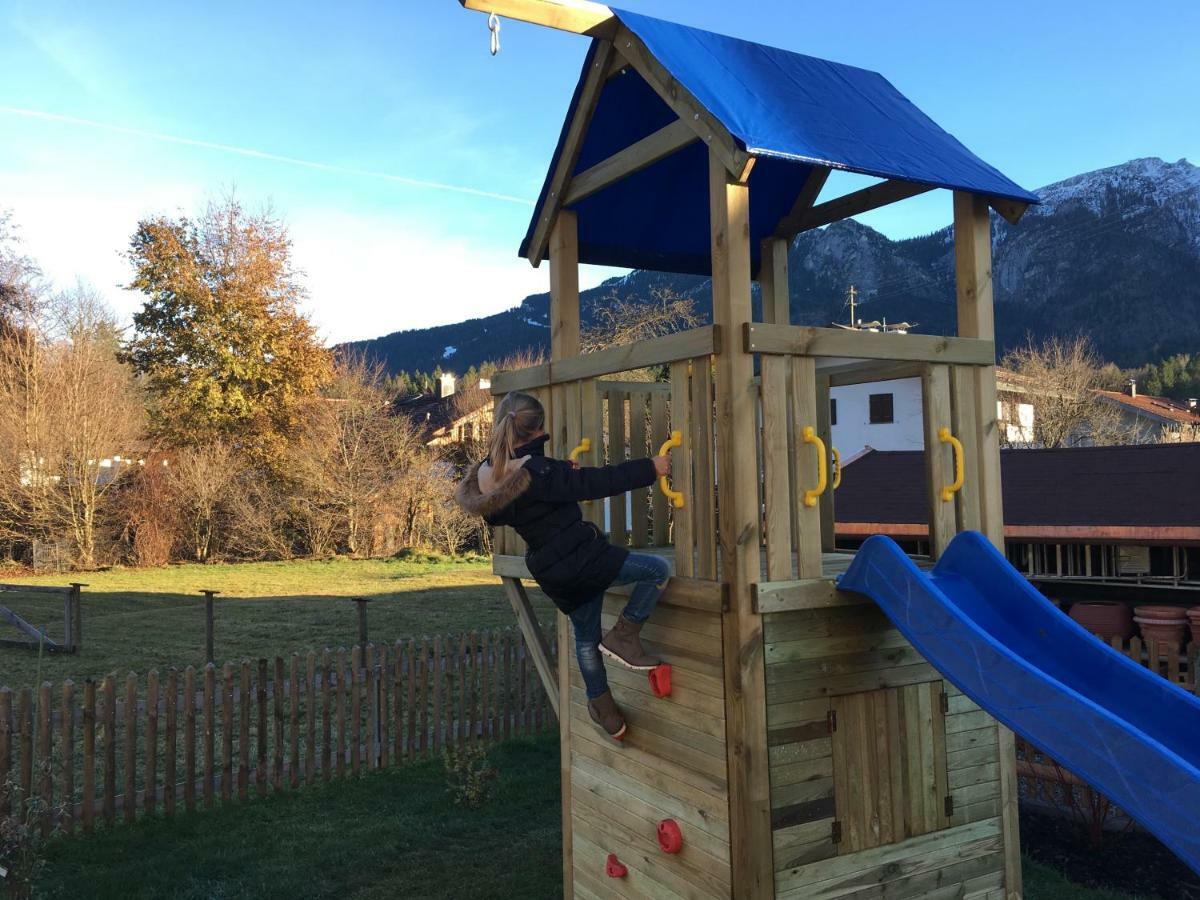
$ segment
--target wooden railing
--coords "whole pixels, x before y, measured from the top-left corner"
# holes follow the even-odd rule
[[[65,832],[134,820],[140,813],[168,815],[278,792],[400,764],[475,740],[495,741],[553,726],[554,718],[519,633],[510,629],[341,649],[241,662],[127,676],[18,689],[0,688],[0,786],[0,817],[29,809],[26,798],[38,797],[42,829],[48,831],[57,817]]]

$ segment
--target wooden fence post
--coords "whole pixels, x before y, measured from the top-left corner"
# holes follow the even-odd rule
[[[322,655],[322,714],[321,769],[323,781],[329,781],[332,776],[332,760],[331,751],[332,729],[331,688],[332,675],[330,650],[326,648]]]
[[[274,663],[274,682],[272,690],[274,699],[273,758],[272,781],[273,789],[277,792],[281,791],[284,785],[283,772],[284,750],[284,707],[286,696],[286,691],[284,675],[284,666],[282,657],[276,655]]]
[[[94,826],[95,766],[96,685],[93,679],[87,678],[84,685],[82,749],[82,771],[81,822],[85,833],[90,833]],[[10,711],[8,689],[0,690],[0,736],[9,725]],[[0,775],[7,777],[7,758],[0,759]],[[7,811],[0,808],[0,814]],[[0,756],[4,748],[0,748]]]
[[[214,596],[221,592],[213,590],[200,590],[205,597],[206,652],[206,663],[215,663],[214,640]]]
[[[221,798],[223,803],[231,803],[233,796],[234,768],[233,764],[234,754],[234,678],[233,665],[227,661],[222,668],[222,757],[221,780]]]
[[[268,663],[266,658],[259,658],[258,663],[258,679],[256,687],[257,701],[257,762],[255,774],[256,792],[258,796],[265,796],[267,792],[267,746],[268,740],[267,717],[267,691]]]
[[[156,669],[151,669],[147,676],[145,739],[144,786],[144,810],[147,815],[152,815],[156,812],[157,796],[157,775],[156,768],[158,752],[158,709],[159,677]]]
[[[299,722],[300,689],[299,660],[299,654],[293,651],[290,662],[290,676],[289,693],[290,707],[289,712],[290,772],[289,783],[292,788],[298,787],[300,783]]]
[[[204,730],[203,763],[203,780],[202,785],[204,808],[212,808],[215,798],[214,770],[215,766],[215,696],[216,692],[215,677],[215,666],[211,661],[206,663],[204,671],[203,696],[203,726]]]
[[[184,806],[187,813],[195,810],[196,754],[196,707],[195,670],[194,666],[187,666],[184,675],[184,694],[183,698],[185,727],[184,738]]]
[[[350,712],[349,743],[351,775],[357,776],[360,771],[362,745],[361,736],[361,705],[362,697],[361,670],[363,662],[363,652],[365,648],[359,644],[352,648],[349,678],[350,692]]]
[[[178,670],[173,667],[169,671],[167,677],[165,704],[164,776],[164,791],[163,806],[166,817],[170,818],[174,816],[176,802],[178,729],[177,724],[178,700]]]
[[[336,653],[336,705],[337,727],[335,755],[335,775],[340,779],[345,776],[347,731],[346,716],[346,695],[344,674],[346,670],[346,656],[344,648],[339,648]]]
[[[306,674],[307,678],[306,689],[307,704],[306,713],[305,780],[310,785],[315,783],[316,763],[316,718],[317,714],[316,693],[316,655],[314,651],[309,651],[306,660]]]
[[[70,583],[71,592],[69,596],[71,612],[70,617],[70,637],[68,641],[68,652],[77,653],[82,649],[81,589],[88,585],[84,583]]]
[[[45,680],[40,686],[37,705],[37,753],[39,789],[40,799],[43,807],[40,819],[41,830],[44,837],[49,836],[52,826],[51,808],[53,803],[53,774],[52,717],[53,713],[52,684]]]
[[[102,806],[105,825],[112,826],[115,822],[116,768],[116,692],[114,675],[107,675],[102,683],[103,713],[101,732],[104,743],[104,777]]]
[[[242,658],[239,691],[240,696],[239,711],[239,736],[238,794],[239,800],[246,801],[249,795],[250,751],[251,742],[250,731],[252,696],[251,664],[249,658]]]
[[[61,754],[61,775],[63,811],[61,823],[64,833],[71,834],[75,831],[74,800],[74,764],[75,760],[74,745],[74,682],[70,679],[65,679],[61,687],[61,706],[60,710],[61,728],[60,750]]]

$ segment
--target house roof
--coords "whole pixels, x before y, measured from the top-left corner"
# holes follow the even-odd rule
[[[1037,198],[970,151],[875,72],[615,9],[620,24],[666,72],[670,80],[692,96],[743,152],[758,158],[749,177],[752,262],[757,267],[760,240],[774,233],[797,199],[814,167],[825,167],[1029,203]],[[567,207],[578,213],[580,262],[703,274],[711,272],[707,185],[708,147],[701,139]],[[677,115],[633,66],[606,81],[579,141],[569,135],[602,41],[595,39],[590,47],[539,202],[520,253],[527,257],[538,224],[544,217],[552,181],[561,157],[578,149],[573,175],[584,171],[676,121]]]
[[[1200,539],[1200,442],[1106,447],[1077,447],[1058,449],[1014,449],[1001,451],[1002,487],[1006,535],[1076,537],[1107,534],[1150,539],[1188,533]],[[836,518],[840,532],[855,532],[842,524],[923,525],[929,520],[924,455],[921,451],[871,451],[844,465],[841,484],[835,496]]]
[[[1140,394],[1133,396],[1126,393],[1114,391],[1096,391],[1100,396],[1139,415],[1169,424],[1189,425],[1200,426],[1200,413],[1182,404],[1168,398]]]
[[[490,395],[483,391],[473,391],[469,393],[473,400],[477,395],[479,399],[478,405],[471,409],[463,409],[463,399],[467,392],[459,392],[440,398],[432,394],[427,393],[397,400],[393,407],[396,413],[409,419],[421,432],[423,440],[427,442],[443,430],[453,427],[457,423],[470,417],[492,401]]]

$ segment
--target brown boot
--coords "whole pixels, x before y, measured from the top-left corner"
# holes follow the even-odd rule
[[[617,741],[623,740],[627,729],[627,725],[617,706],[610,690],[593,700],[588,700],[588,712],[593,721],[598,725],[613,739]]]
[[[646,654],[642,647],[639,635],[643,624],[631,622],[622,615],[618,619],[617,623],[601,641],[598,647],[602,653],[629,668],[638,671],[648,671],[660,664],[661,660]]]

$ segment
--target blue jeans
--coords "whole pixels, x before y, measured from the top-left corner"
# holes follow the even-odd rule
[[[657,603],[671,575],[670,563],[664,558],[650,554],[631,552],[611,586],[634,584],[631,597],[621,614],[633,623],[645,622]],[[568,614],[574,629],[577,659],[588,697],[594,700],[609,689],[602,657],[598,649],[602,634],[601,619],[604,595],[600,594]]]

